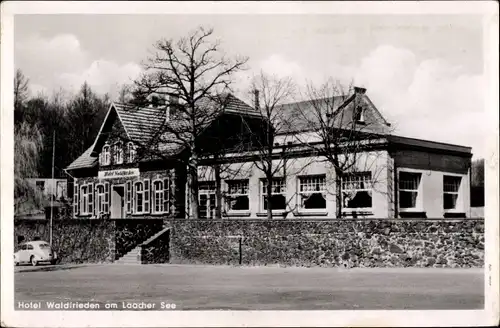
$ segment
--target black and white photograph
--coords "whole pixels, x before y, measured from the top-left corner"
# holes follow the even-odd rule
[[[495,325],[499,323],[498,114],[498,2],[458,2],[175,2],[14,2],[2,3],[2,190],[2,325],[31,327],[136,326],[421,326]]]

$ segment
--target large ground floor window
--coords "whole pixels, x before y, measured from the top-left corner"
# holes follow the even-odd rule
[[[462,178],[459,176],[449,176],[445,175],[443,178],[443,200],[444,210],[452,210],[457,209],[457,203],[461,181]]]
[[[80,188],[80,214],[85,215],[92,215],[93,213],[93,184],[85,184],[87,185],[82,185]]]
[[[152,186],[152,198],[153,202],[152,209],[153,213],[158,214],[169,213],[169,200],[170,196],[169,187],[169,182],[168,178],[163,180],[157,180],[153,181]]]
[[[298,178],[299,184],[299,207],[301,210],[326,209],[326,175],[315,175],[313,176],[303,176]]]
[[[421,178],[421,173],[411,172],[399,172],[399,208],[404,210],[407,209],[417,209],[418,207],[419,190]]]
[[[109,195],[107,191],[107,188],[109,188],[109,185],[100,184],[96,186],[96,209],[97,215],[106,214],[109,212]]]
[[[342,189],[343,205],[345,209],[372,209],[372,181],[371,172],[353,172],[351,173],[347,173],[342,176]]]
[[[273,178],[269,187],[266,179],[261,179],[261,202],[263,210],[267,210],[269,205],[272,210],[286,210],[286,183],[284,178]],[[271,198],[268,200],[267,189],[268,187],[271,188]]]
[[[248,179],[244,180],[230,180],[226,181],[228,186],[226,201],[228,206],[228,211],[238,211],[249,210],[249,183]]]

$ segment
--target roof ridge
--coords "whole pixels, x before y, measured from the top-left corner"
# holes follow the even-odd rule
[[[295,105],[293,104],[305,103],[322,100],[334,98],[338,98],[345,97],[345,100],[349,99],[350,96],[345,95],[347,96],[342,96],[324,97],[318,98],[305,100],[289,102],[278,105],[278,106]]]

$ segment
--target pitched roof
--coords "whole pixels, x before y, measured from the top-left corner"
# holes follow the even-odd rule
[[[290,103],[283,104],[276,107],[276,118],[281,122],[277,123],[282,125],[282,129],[280,129],[279,133],[288,133],[312,130],[317,127],[312,126],[311,123],[315,122],[316,112],[316,108],[323,105],[322,103],[329,106],[332,111],[336,111],[341,105],[345,103],[346,99],[347,98],[339,96],[339,97],[324,98]]]
[[[118,103],[112,103],[104,121],[93,145],[90,147],[79,157],[66,168],[69,170],[95,166],[98,158],[95,154],[95,148],[102,133],[107,119],[112,111],[114,110],[118,119],[120,120],[129,139],[136,142],[145,144],[146,143],[155,144],[157,151],[161,152],[168,156],[173,155],[184,147],[178,142],[173,142],[176,138],[175,132],[182,132],[186,121],[182,114],[183,113],[173,114],[168,121],[166,120],[167,110],[166,106],[152,107],[137,107],[133,105]],[[202,129],[207,126],[222,113],[245,115],[259,114],[258,112],[247,104],[228,92],[217,100],[202,99],[198,105],[207,109],[212,108],[216,108],[220,103],[225,108],[222,110],[216,109],[213,116],[208,115],[208,119],[204,119],[201,125]],[[164,124],[168,124],[171,131],[160,133]],[[150,160],[146,157],[143,161]]]
[[[94,166],[97,162],[97,157],[92,156],[92,152],[94,147],[94,145],[92,145],[81,155],[69,165],[66,169],[69,170],[84,168],[90,167]]]
[[[341,128],[346,128],[354,123],[354,112],[359,103],[363,105],[365,115],[364,126],[360,129],[374,133],[387,133],[389,124],[370,100],[365,94],[356,94],[354,93],[348,96],[338,96],[290,103],[281,105],[277,107],[277,114],[283,127],[279,133],[282,134],[298,132],[312,131],[320,128],[319,118],[319,114],[323,115],[327,110],[334,118],[334,126]]]

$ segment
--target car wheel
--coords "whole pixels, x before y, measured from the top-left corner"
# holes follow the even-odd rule
[[[35,257],[36,256],[32,256],[30,257],[30,261],[32,265],[33,266],[37,266],[38,263]]]
[[[51,260],[50,264],[51,262],[51,265],[55,265],[57,262],[57,260],[53,259],[55,260]]]

